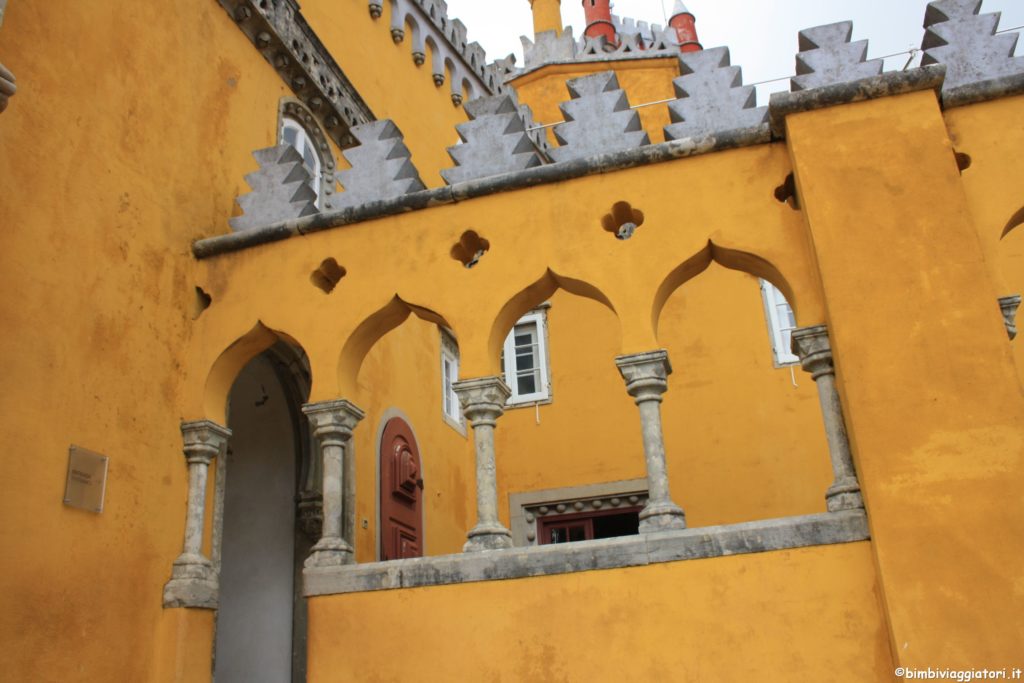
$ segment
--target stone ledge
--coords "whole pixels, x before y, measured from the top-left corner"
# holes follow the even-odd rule
[[[777,139],[785,139],[785,119],[788,115],[857,102],[931,89],[940,95],[946,72],[945,64],[936,64],[905,71],[887,72],[877,76],[800,91],[772,93],[769,99],[769,117],[772,133]]]
[[[308,597],[327,595],[553,575],[595,570],[641,566],[663,562],[708,558],[860,541],[870,539],[865,511],[848,510],[840,512],[817,514],[581,542],[411,559],[341,567],[308,569],[304,571],[304,595]]]
[[[1024,94],[1024,73],[1022,73],[963,85],[943,92],[942,101],[944,108],[951,108],[989,101],[996,99]]]
[[[753,128],[724,131],[696,138],[687,138],[568,161],[539,166],[520,171],[463,182],[444,187],[425,190],[335,211],[326,212],[230,234],[196,240],[192,246],[193,255],[200,260],[290,238],[379,218],[514,190],[657,163],[729,149],[770,142],[771,135],[767,125]]]

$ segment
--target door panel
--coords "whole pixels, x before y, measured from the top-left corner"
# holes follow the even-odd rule
[[[422,512],[423,482],[421,472],[419,450],[409,425],[400,418],[393,418],[386,423],[381,444],[380,458],[381,488],[381,560],[401,559],[422,556]]]

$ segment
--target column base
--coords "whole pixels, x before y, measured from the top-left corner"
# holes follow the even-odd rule
[[[352,547],[342,538],[321,538],[312,549],[311,553],[304,563],[304,568],[333,567],[354,564],[354,555]]]
[[[681,529],[686,529],[685,513],[679,506],[671,502],[649,503],[639,514],[639,533],[653,533],[661,531]]]
[[[176,608],[180,607],[214,609],[218,608],[219,587],[217,577],[209,560],[202,555],[182,554],[173,563],[171,579],[165,585],[163,595],[163,606],[167,608]]]
[[[846,478],[835,481],[825,494],[827,508],[828,512],[835,512],[852,509],[864,509],[864,504],[858,480],[854,478]]]
[[[468,542],[464,545],[463,552],[475,552],[487,550],[504,549],[513,547],[510,531],[499,523],[479,524],[468,533]]]

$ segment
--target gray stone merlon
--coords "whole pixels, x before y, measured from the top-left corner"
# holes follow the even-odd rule
[[[479,98],[466,103],[464,107],[470,121],[455,126],[463,144],[449,147],[447,151],[457,166],[440,171],[442,176],[448,184],[518,171],[540,165],[543,161],[533,140],[526,131],[527,124],[513,95],[507,94]]]
[[[306,569],[303,574],[304,595],[308,597],[337,594],[514,579],[588,571],[643,566],[666,562],[684,561],[864,541],[870,538],[865,512],[860,509],[724,525],[561,544],[511,548],[492,552],[437,556],[340,567]]]
[[[404,143],[402,133],[391,120],[385,119],[353,127],[352,134],[361,144],[342,152],[350,165],[350,169],[339,172],[339,181],[344,190],[333,202],[336,207],[344,208],[397,197],[426,189],[411,161],[411,153]]]
[[[214,460],[223,457],[232,431],[207,419],[181,423],[183,450],[188,468],[189,477],[183,550],[173,563],[171,577],[163,589],[163,606],[217,609],[219,587],[217,574],[212,562],[202,552],[207,483],[209,466]]]
[[[673,81],[677,99],[668,104],[671,124],[664,129],[665,139],[669,140],[706,135],[722,130],[755,129],[766,125],[768,116],[767,107],[756,107],[756,88],[742,85],[742,69],[737,66],[731,66],[729,49],[725,46],[706,50],[681,54],[679,58],[680,76]]]
[[[945,66],[940,64],[904,71],[889,72],[856,81],[843,82],[802,91],[772,93],[769,102],[769,119],[772,135],[777,139],[785,138],[785,118],[790,115],[824,108],[929,89],[940,93],[945,74]]]
[[[810,373],[816,384],[834,476],[834,481],[825,494],[827,509],[831,512],[865,507],[854,465],[839,393],[835,384],[835,372],[828,331],[826,325],[819,325],[794,329],[791,338],[792,352],[799,357],[803,369]]]
[[[803,91],[844,82],[855,81],[880,75],[883,69],[883,61],[879,59],[867,61],[868,40],[863,40],[850,43],[853,26],[850,20],[801,30],[798,35],[799,51],[796,57],[796,75],[791,80],[791,91]]]
[[[217,0],[256,47],[298,99],[309,107],[326,133],[342,148],[353,144],[348,131],[353,126],[374,120],[375,116],[301,13],[297,0],[278,0],[272,3],[255,0]]]
[[[1017,328],[1015,320],[1017,312],[1022,300],[1021,295],[1010,295],[1008,296],[1000,297],[998,301],[1003,317],[1005,326],[1010,340],[1013,340],[1017,334]]]
[[[561,146],[550,150],[551,158],[556,161],[566,161],[605,152],[610,152],[638,147],[651,143],[642,127],[638,113],[631,109],[626,93],[620,88],[616,75],[612,70],[569,80],[567,86],[572,99],[559,105],[566,121],[554,126],[554,134]]]
[[[1021,83],[1024,75],[1024,56],[1013,57],[1019,34],[1011,33],[996,35],[1001,13],[979,14],[983,0],[940,0],[927,5],[924,22],[925,32],[922,42],[922,65],[942,63],[947,66],[947,74],[943,89],[943,97],[951,105],[964,104],[992,97],[980,97],[978,85],[991,81],[1001,81],[1004,89],[1007,84]]]
[[[278,127],[279,131],[285,118],[290,118],[301,123],[304,129],[317,151],[322,163],[319,181],[323,209],[328,210],[333,209],[333,195],[337,192],[336,181],[336,161],[327,138],[322,129],[318,124],[316,118],[306,105],[294,98],[286,97],[280,101]]]
[[[244,176],[252,191],[237,198],[237,202],[243,211],[243,215],[229,219],[229,224],[234,231],[250,230],[261,226],[317,213],[316,193],[310,186],[311,177],[304,165],[302,157],[292,145],[284,144],[255,151],[253,155],[259,165],[259,169]]]
[[[533,69],[548,63],[574,60],[577,54],[577,45],[573,33],[572,27],[566,27],[561,33],[551,30],[536,34],[532,40],[525,36],[520,37],[523,49],[525,69]]]
[[[447,4],[444,0],[391,0],[391,35],[395,43],[405,42],[407,25],[413,29],[410,46],[414,61],[421,65],[425,57],[425,45],[429,42],[433,47],[434,59],[431,72],[435,79],[435,84],[439,87],[445,83],[445,64],[449,65],[451,73],[448,79],[453,101],[460,99],[464,83],[469,91],[469,99],[505,92],[504,79],[495,77],[499,70],[486,63],[486,52],[477,42],[468,42],[468,32],[466,26],[457,18],[449,18]],[[369,0],[370,17],[378,20],[381,16],[381,0]]]
[[[476,477],[477,521],[473,529],[468,532],[464,552],[478,552],[512,547],[511,532],[502,525],[498,518],[496,468],[494,432],[498,418],[502,415],[511,391],[500,377],[491,376],[457,381],[452,387],[458,397],[465,417],[473,429],[475,453]]]
[[[665,162],[703,154],[767,143],[772,140],[769,131],[756,129],[744,131],[724,131],[698,138],[689,138],[650,145],[632,149],[598,154],[585,158],[539,166],[522,171],[468,181],[296,219],[264,226],[258,229],[200,239],[193,242],[192,253],[198,259],[210,258],[303,235],[339,228],[372,220],[536,186]]]

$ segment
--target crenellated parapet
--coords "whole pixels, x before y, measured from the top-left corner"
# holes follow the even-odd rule
[[[458,19],[449,18],[445,0],[371,0],[368,7],[372,18],[379,19],[383,16],[384,2],[390,7],[390,30],[393,41],[397,44],[408,42],[412,59],[417,66],[425,65],[429,46],[431,57],[430,71],[435,86],[441,88],[447,84],[453,104],[459,107],[463,102],[465,92],[469,99],[504,92],[503,65],[487,64],[485,50],[476,42],[468,42],[467,27]]]
[[[879,59],[867,61],[868,40],[851,42],[853,27],[851,20],[802,30],[798,33],[799,52],[796,57],[796,75],[791,80],[792,91],[807,90],[837,83],[853,81],[880,75],[883,69],[883,61]]]
[[[402,133],[390,119],[383,119],[358,126],[351,131],[360,144],[342,152],[352,168],[339,172],[339,181],[345,190],[335,198],[335,205],[340,208],[350,207],[388,199],[425,189],[424,185],[411,161],[411,153],[405,145]]]

